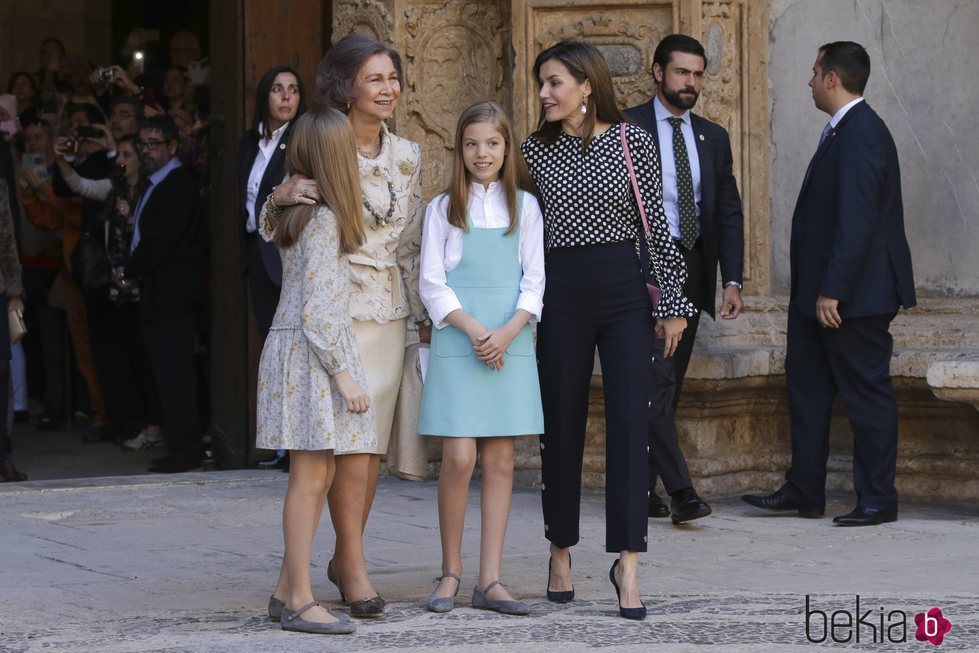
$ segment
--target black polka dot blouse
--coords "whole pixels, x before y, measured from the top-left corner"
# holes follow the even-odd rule
[[[587,155],[582,155],[580,139],[564,133],[554,143],[547,145],[531,136],[522,143],[521,148],[536,184],[544,207],[544,250],[629,241],[635,242],[642,231],[642,224],[625,162],[618,123],[613,125],[591,141]],[[687,272],[683,258],[670,234],[662,202],[662,185],[659,160],[653,137],[637,126],[627,125],[627,138],[651,231],[649,242],[652,262],[663,296],[654,315],[658,317],[689,317],[697,314],[697,309],[682,293]]]

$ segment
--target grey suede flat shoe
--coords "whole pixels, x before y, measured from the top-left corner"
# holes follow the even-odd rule
[[[502,614],[513,615],[527,615],[531,612],[529,605],[523,602],[515,600],[503,600],[491,599],[486,594],[494,587],[501,584],[501,580],[495,580],[488,584],[482,589],[474,587],[472,599],[472,608],[479,609],[492,610]]]
[[[268,604],[268,615],[270,620],[278,623],[281,619],[282,614],[285,608],[285,603],[277,598],[273,595],[270,596]]]
[[[449,597],[441,597],[436,595],[434,591],[428,598],[426,605],[429,610],[436,613],[445,613],[450,611],[454,608],[455,598],[461,585],[461,580],[460,576],[451,572],[443,572],[442,576],[436,579],[436,584],[445,578],[450,578],[457,581],[457,587],[455,593]]]
[[[287,608],[283,609],[280,625],[282,630],[315,634],[353,634],[356,630],[356,625],[348,620],[344,620],[332,611],[328,612],[339,620],[329,623],[310,622],[300,617],[304,612],[315,606],[320,606],[319,602],[313,601],[295,611],[291,611]]]
[[[282,614],[285,610],[285,602],[278,599],[273,595],[269,598],[268,615],[270,620],[276,622],[280,622]],[[340,620],[345,622],[350,621],[350,616],[346,613],[336,610],[327,610],[331,615]]]

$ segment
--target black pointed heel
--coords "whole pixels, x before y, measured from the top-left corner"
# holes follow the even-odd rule
[[[609,573],[609,578],[616,592],[620,616],[627,619],[636,620],[645,620],[647,613],[646,605],[636,608],[626,608],[621,605],[620,589],[615,577],[615,570],[619,563],[617,558],[611,566]]]
[[[549,601],[561,603],[569,603],[575,598],[575,591],[573,585],[571,590],[557,591],[552,591],[550,588],[552,557],[549,557],[548,572],[548,579],[547,583],[546,596]],[[570,552],[569,554],[569,570],[570,568]]]

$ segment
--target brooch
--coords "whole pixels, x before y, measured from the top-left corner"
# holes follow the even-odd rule
[[[398,168],[402,175],[408,176],[412,175],[415,170],[415,166],[412,162],[407,160],[404,160],[398,163]]]

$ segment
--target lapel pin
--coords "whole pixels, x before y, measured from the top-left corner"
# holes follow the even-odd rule
[[[286,148],[286,144],[282,143],[279,144],[279,149],[285,150]]]
[[[701,141],[705,141],[705,138],[703,134],[699,134],[699,138]]]

